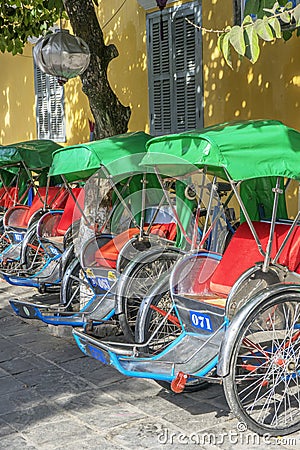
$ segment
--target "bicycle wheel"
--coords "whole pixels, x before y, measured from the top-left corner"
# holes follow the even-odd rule
[[[121,293],[120,293],[122,305],[122,314],[119,314],[119,322],[125,338],[130,342],[134,342],[135,336],[135,328],[138,312],[142,301],[149,290],[162,275],[169,272],[171,268],[177,260],[180,254],[177,252],[172,252],[169,251],[160,253],[155,260],[153,254],[145,255],[145,261],[137,263],[132,263],[124,272],[122,277],[125,281],[122,286]]]
[[[172,310],[172,300],[169,288],[169,280],[167,275],[155,285],[142,304],[138,316],[136,326],[136,341],[140,343],[148,343],[146,349],[149,354],[154,355],[160,353],[180,335],[182,329],[176,314],[175,310]],[[207,388],[210,384],[206,381],[199,378],[189,378],[183,392],[195,392]],[[156,380],[157,383],[164,388],[170,390],[170,383],[164,381]],[[168,311],[170,313],[165,321]],[[153,338],[149,339],[153,334]]]
[[[230,374],[224,378],[224,390],[227,401],[234,414],[252,430],[259,434],[267,433],[273,436],[284,435],[298,431],[300,427],[300,359],[300,297],[298,293],[286,293],[267,300],[253,310],[245,320],[236,338],[230,364]]]
[[[148,344],[146,350],[151,354],[156,354],[162,351],[181,334],[181,326],[176,314],[175,311],[171,311],[166,321],[165,317],[172,307],[172,300],[169,288],[169,277],[166,276],[162,279],[155,283],[152,290],[148,292],[147,298],[142,303],[139,313],[137,317],[135,338],[137,343],[146,343],[155,331],[155,334]]]

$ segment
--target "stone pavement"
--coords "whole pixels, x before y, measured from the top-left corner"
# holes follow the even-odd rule
[[[239,449],[246,445],[248,449],[300,449],[300,435],[283,438],[280,442],[268,437],[260,438],[248,431],[230,414],[220,385],[215,384],[200,392],[176,395],[163,389],[153,381],[125,378],[114,369],[83,355],[74,343],[70,330],[66,337],[53,336],[53,329],[37,321],[25,321],[14,315],[8,303],[10,297],[30,298],[36,292],[30,289],[12,287],[0,281],[0,449],[76,450],[135,449],[225,449]]]

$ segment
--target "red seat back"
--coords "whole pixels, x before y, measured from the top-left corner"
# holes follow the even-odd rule
[[[228,294],[233,285],[244,272],[255,265],[255,263],[265,260],[259,252],[253,236],[247,223],[245,221],[237,230],[231,240],[223,256],[223,257],[211,279],[211,289],[219,293]],[[278,263],[288,267],[289,270],[300,273],[300,227],[296,226],[285,247],[279,258]],[[284,224],[276,224],[274,234],[271,256],[273,259],[285,238],[291,226]],[[260,222],[253,222],[254,227],[265,252],[269,236],[270,223]]]
[[[46,196],[46,191],[47,191],[46,187],[40,187],[35,195],[31,205],[27,211],[26,216],[24,220],[24,226],[28,225],[29,221],[35,212],[44,207],[45,198],[47,201],[47,205],[51,205],[54,199],[58,196],[60,189],[59,187],[49,187],[47,197]]]
[[[3,187],[1,187],[0,190],[0,206],[4,206],[4,198],[6,191],[7,190]]]
[[[3,205],[4,209],[7,209],[13,206],[17,202],[18,196],[18,188],[16,187],[8,187],[10,188],[6,188],[6,192],[4,194],[2,198],[1,204]]]
[[[65,205],[64,210],[56,230],[57,235],[63,236],[71,224],[77,220],[81,218],[82,214],[80,210],[84,207],[84,188],[72,188],[72,192],[74,196],[77,200],[77,202],[74,201],[73,197],[69,194]],[[80,207],[78,207],[78,203]]]

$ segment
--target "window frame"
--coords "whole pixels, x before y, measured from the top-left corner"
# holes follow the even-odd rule
[[[34,79],[35,101],[36,122],[37,138],[40,139],[50,139],[56,142],[66,142],[65,110],[64,108],[65,104],[64,99],[64,87],[59,85],[56,77],[46,74],[39,69],[34,60]],[[45,110],[48,130],[42,129],[42,126],[40,122],[40,118]],[[60,132],[55,125],[55,120],[61,120]],[[39,98],[41,98],[43,103],[44,103],[42,112],[40,109]],[[38,86],[42,84],[45,86],[45,90],[40,91]],[[53,95],[54,97],[54,112],[53,109]],[[59,119],[57,119],[57,114],[59,115]],[[53,91],[53,85],[55,86]],[[57,105],[57,99],[59,100]]]
[[[175,47],[175,28],[174,19],[185,17],[192,11],[195,16],[195,23],[201,25],[202,15],[202,7],[201,2],[194,1],[177,6],[166,8],[162,13],[162,17],[165,24],[167,21],[168,35],[168,42],[172,42],[169,48],[169,56],[170,72],[169,76],[170,84],[170,118],[171,122],[170,126],[170,130],[158,130],[155,126],[155,108],[158,104],[155,104],[154,91],[155,78],[154,75],[154,66],[155,62],[152,57],[153,53],[152,41],[153,39],[152,32],[153,26],[160,22],[161,18],[161,11],[157,11],[147,14],[146,30],[147,36],[148,83],[149,105],[150,133],[153,135],[159,135],[169,133],[175,133],[183,130],[177,130],[179,126],[177,122],[176,109],[178,105],[177,100],[177,93],[176,86],[178,70],[176,72],[175,61],[173,54]],[[203,76],[202,37],[201,32],[195,28],[195,39],[196,43],[195,48],[195,69],[193,75],[195,79],[195,118],[196,128],[203,128],[203,106],[204,102],[203,97]],[[159,76],[163,79],[164,75],[162,71]],[[188,73],[185,69],[185,77],[188,77]],[[159,49],[161,58],[161,47]],[[187,84],[184,88],[188,89]],[[187,103],[183,106],[186,108]]]

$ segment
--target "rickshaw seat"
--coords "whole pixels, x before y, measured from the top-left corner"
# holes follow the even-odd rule
[[[122,248],[131,238],[139,233],[139,228],[131,228],[126,230],[113,238],[105,244],[99,249],[95,253],[95,261],[98,266],[116,268],[117,259],[120,251]]]
[[[7,211],[5,220],[7,224],[11,227],[22,228],[27,228],[29,222],[34,213],[43,208],[46,195],[46,187],[42,187],[37,189],[40,195],[36,194],[32,202],[31,206],[19,205],[13,207]],[[63,193],[60,194],[60,187],[49,187],[48,190],[47,204],[51,205],[54,200],[52,207],[56,208],[63,207],[64,202],[65,202]]]
[[[120,251],[125,244],[135,235],[139,233],[139,228],[131,228],[116,236],[96,251],[95,256],[95,261],[98,266],[116,268],[118,256]],[[166,224],[153,224],[149,233],[158,235],[166,239],[173,240],[176,235],[176,223],[170,223]],[[146,225],[144,228],[145,232],[148,228]]]
[[[63,236],[66,232],[70,225],[81,217],[81,212],[74,200],[71,194],[69,194],[65,205],[63,213],[59,222],[57,226],[56,233],[59,236]],[[78,199],[78,202],[81,208],[83,208],[84,202],[84,195],[79,195],[84,192],[83,188],[72,188],[72,192],[75,198]]]
[[[239,277],[247,270],[255,265],[255,263],[263,261],[263,257],[259,252],[253,236],[247,223],[245,222],[238,227],[231,240],[219,264],[211,278],[210,287],[213,291],[224,295],[228,295],[232,287]],[[300,227],[296,226],[292,233],[279,258],[278,263],[287,267],[291,271],[295,271],[300,273]],[[290,228],[290,225],[276,223],[275,228],[273,242],[272,246],[271,257],[274,258],[286,236]],[[264,222],[253,222],[254,227],[260,240],[260,241],[265,252],[269,236],[270,223]]]
[[[4,196],[6,192],[5,188],[3,187],[1,187],[0,190],[0,206],[4,206]]]
[[[18,188],[16,187],[10,187],[6,189],[4,194],[1,200],[1,204],[6,210],[14,205],[14,201],[17,200],[18,196]]]

